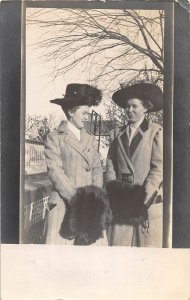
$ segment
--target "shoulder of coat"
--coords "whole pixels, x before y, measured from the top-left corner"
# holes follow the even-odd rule
[[[55,131],[55,134],[61,134],[66,133],[68,129],[67,125],[67,121],[61,121],[58,127]]]
[[[45,145],[52,142],[56,143],[58,139],[58,134],[56,130],[54,130],[54,131],[49,133],[46,138],[45,141]]]
[[[125,130],[127,126],[128,125],[124,125],[120,127],[117,127],[115,130],[115,134],[117,135],[123,132],[124,130],[125,132]]]
[[[54,137],[58,137],[61,133],[59,130],[55,129],[55,130],[48,134],[48,136],[54,138]]]
[[[111,130],[110,133],[110,137],[111,141],[112,141],[117,138],[117,137],[121,132],[125,130],[126,126],[126,125],[121,127],[117,127]]]
[[[67,127],[67,122],[65,121],[61,121],[57,128],[53,130],[53,131],[48,134],[48,136],[53,137],[59,137],[61,135],[66,134],[68,130]]]
[[[163,130],[162,126],[156,123],[149,122],[149,126],[153,128],[153,130],[155,130],[157,134]]]

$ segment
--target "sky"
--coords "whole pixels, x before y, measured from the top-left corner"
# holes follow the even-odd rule
[[[27,47],[26,60],[26,112],[30,114],[45,114],[56,113],[60,115],[63,113],[60,106],[50,103],[50,99],[61,98],[65,92],[66,87],[70,82],[77,83],[88,83],[88,81],[85,74],[81,74],[79,70],[76,69],[68,74],[67,78],[57,78],[54,82],[48,74],[53,65],[53,63],[46,64],[40,63],[38,56],[33,47]],[[102,107],[96,109],[97,112],[101,111]],[[32,37],[29,38],[32,39]]]
[[[80,66],[61,77],[56,78],[56,80],[52,80],[52,78],[49,74],[54,67],[54,61],[46,63],[40,60],[40,56],[43,55],[43,50],[34,46],[34,44],[38,39],[40,35],[43,35],[43,30],[38,27],[33,27],[27,26],[26,29],[26,113],[31,114],[36,114],[47,115],[52,113],[62,117],[62,111],[60,106],[50,103],[50,99],[60,98],[64,95],[67,84],[71,83],[85,83],[89,84],[89,76],[88,71],[82,73]],[[97,112],[104,116],[105,116],[104,104],[100,104],[98,107],[92,108]],[[27,8],[28,14],[33,9]],[[97,66],[94,66],[95,71]]]
[[[75,67],[75,69],[70,71],[62,77],[58,77],[53,81],[51,76],[49,75],[51,71],[54,67],[55,62],[53,60],[47,63],[43,62],[40,57],[46,55],[43,50],[36,46],[33,45],[38,41],[39,37],[43,36],[45,32],[45,28],[39,28],[39,26],[28,26],[27,24],[26,29],[26,114],[34,115],[35,114],[42,115],[46,115],[53,114],[60,118],[62,117],[62,111],[60,106],[50,103],[50,100],[53,99],[62,97],[65,92],[67,84],[71,83],[89,83],[90,73],[89,75],[89,70],[81,70],[81,66]],[[105,109],[103,103],[99,107],[93,108],[96,112],[100,113],[105,118]],[[39,10],[35,8],[27,8],[27,17],[33,12]],[[98,86],[101,90],[105,91],[104,82],[100,82]],[[111,95],[106,97],[104,92],[104,99],[102,100],[111,101]],[[97,64],[93,64],[93,72],[96,73]],[[116,79],[116,86],[111,88],[115,89],[119,88],[119,84]],[[107,58],[102,56],[102,60],[106,60]],[[56,10],[56,14],[59,14],[58,10]],[[65,15],[68,12],[65,10]],[[50,33],[51,36],[51,30]]]

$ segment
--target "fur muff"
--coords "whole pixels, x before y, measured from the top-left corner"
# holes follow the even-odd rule
[[[145,190],[143,186],[137,185],[131,185],[123,182],[115,181],[111,181],[106,184],[107,195],[109,199],[111,209],[113,217],[112,224],[120,224],[120,225],[124,224],[137,226],[138,225],[142,225],[144,228],[148,217],[147,209],[144,204],[145,194]]]
[[[70,199],[69,204],[66,205],[66,213],[60,229],[61,236],[67,239],[74,239],[74,245],[89,245],[95,243],[99,238],[103,237],[103,231],[107,228],[111,221],[112,217],[108,199],[106,193],[101,189],[95,186],[92,185],[84,187],[78,188],[76,194]]]

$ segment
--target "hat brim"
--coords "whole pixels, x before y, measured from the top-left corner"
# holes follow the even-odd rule
[[[155,112],[161,110],[163,107],[163,94],[160,88],[157,86],[153,84],[149,83],[138,83],[140,84],[135,84],[131,86],[128,86],[117,91],[113,94],[112,98],[115,103],[119,106],[125,109],[127,105],[128,100],[136,98],[142,101],[148,101],[152,102],[153,107],[147,111],[151,112]]]
[[[75,98],[71,97],[65,97],[63,98],[59,98],[52,100],[50,100],[50,102],[61,106],[62,107],[71,107],[87,105],[87,106],[91,106],[91,104],[87,101],[86,97],[79,97]]]

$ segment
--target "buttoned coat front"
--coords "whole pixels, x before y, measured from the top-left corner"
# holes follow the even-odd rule
[[[110,145],[107,159],[106,174],[106,181],[115,180],[124,181],[130,184],[135,184],[144,185],[146,192],[146,196],[145,203],[148,205],[152,204],[148,210],[149,217],[150,226],[148,235],[142,234],[143,228],[134,228],[133,226],[123,225],[114,225],[110,233],[111,245],[144,246],[160,246],[161,242],[161,234],[162,228],[154,228],[157,226],[156,219],[160,218],[159,214],[162,209],[160,204],[151,203],[161,184],[163,179],[163,144],[162,127],[157,124],[153,124],[145,119],[144,120],[136,132],[133,138],[130,147],[127,133],[126,126],[121,129],[116,129],[112,136],[112,141]]]
[[[45,154],[49,178],[53,185],[53,191],[50,197],[50,203],[56,205],[53,209],[49,211],[48,215],[46,243],[51,244],[73,244],[73,242],[62,238],[59,233],[60,228],[65,212],[65,204],[75,192],[78,187],[80,187],[93,184],[102,188],[103,180],[103,173],[97,149],[97,145],[95,137],[87,132],[83,129],[81,129],[81,138],[79,142],[76,137],[68,128],[66,122],[63,122],[56,131],[48,135],[45,147]],[[98,244],[104,243],[105,238],[101,241],[97,241]]]

